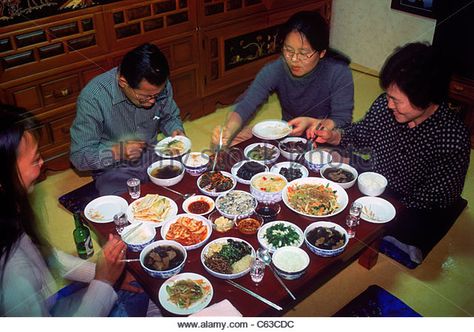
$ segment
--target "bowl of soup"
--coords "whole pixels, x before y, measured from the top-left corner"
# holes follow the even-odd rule
[[[166,279],[180,272],[184,267],[187,257],[187,253],[184,247],[176,241],[166,240],[159,240],[148,245],[140,252],[140,263],[143,269],[152,277]]]
[[[358,177],[358,173],[356,169],[349,165],[344,163],[329,163],[321,168],[320,173],[322,177],[328,180],[338,183],[342,188],[347,189],[352,187],[355,183]]]
[[[252,177],[250,184],[250,192],[259,202],[274,203],[278,202],[282,200],[282,192],[287,184],[287,180],[283,175],[270,172],[263,172],[265,173],[260,173]]]
[[[183,179],[185,172],[184,167],[182,163],[174,159],[164,159],[156,162],[152,164],[148,167],[147,172],[151,182],[161,186],[170,186],[174,185],[178,183]]]

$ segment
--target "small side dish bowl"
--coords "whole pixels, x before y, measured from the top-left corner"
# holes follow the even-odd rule
[[[198,176],[202,174],[208,170],[210,163],[210,158],[207,154],[199,152],[191,152],[182,156],[181,160],[185,168],[187,173],[193,176]]]
[[[332,157],[331,154],[323,150],[317,149],[306,152],[304,156],[305,162],[307,166],[310,170],[315,172],[319,172],[321,168],[332,161]]]
[[[282,191],[286,186],[288,182],[283,175],[277,174],[270,172],[263,172],[253,176],[250,182],[250,191],[253,196],[260,202],[274,203],[282,201]]]
[[[347,189],[352,187],[355,183],[358,177],[358,173],[356,169],[349,165],[344,163],[329,163],[321,168],[320,173],[322,178],[338,183],[342,188]]]
[[[223,171],[217,171],[213,172],[209,171],[201,175],[197,180],[197,185],[200,191],[205,195],[213,197],[217,197],[228,192],[232,190],[237,186],[237,182],[233,175],[227,172]],[[224,183],[223,178],[227,181]]]
[[[223,216],[230,219],[247,217],[253,213],[258,203],[256,199],[249,193],[241,190],[232,190],[218,197],[215,202],[216,208],[219,212]]]
[[[262,162],[258,162],[253,160],[244,160],[237,163],[231,168],[231,172],[238,182],[244,184],[249,185],[252,177],[256,174],[263,172],[268,172],[269,168]]]
[[[349,237],[346,230],[338,224],[327,221],[321,221],[315,222],[307,226],[304,232],[304,238],[306,246],[315,254],[324,257],[331,257],[336,256],[342,253],[349,242]]]
[[[302,249],[298,247],[287,246],[277,249],[273,254],[272,259],[272,263],[275,268],[276,272],[283,278],[288,280],[292,280],[300,278],[306,271],[308,267],[310,262],[310,258],[308,254]]]
[[[150,180],[155,184],[162,186],[172,186],[180,182],[183,178],[185,173],[183,164],[177,160],[171,159],[163,159],[153,163],[147,168],[147,172]]]
[[[187,258],[187,253],[184,247],[175,241],[163,240],[159,240],[148,245],[140,252],[140,263],[143,269],[152,277],[166,279],[182,271]],[[160,259],[167,256],[168,266]]]
[[[210,214],[208,218],[212,224],[213,229],[218,232],[220,233],[224,233],[229,231],[233,229],[235,223],[233,219],[230,219],[223,216],[216,210]]]
[[[121,237],[123,241],[127,244],[128,249],[134,252],[139,252],[145,248],[146,246],[154,241],[156,234],[156,229],[147,225],[143,224],[137,228],[137,224],[130,224],[123,229]],[[130,230],[130,234],[126,234],[129,232]]]
[[[255,143],[247,146],[244,150],[244,156],[250,160],[256,161],[258,162],[262,162],[266,164],[272,164],[277,160],[280,155],[279,149],[275,146],[271,144],[267,143]]]
[[[307,139],[300,137],[287,137],[279,142],[278,147],[280,152],[283,157],[289,160],[293,161],[297,159],[306,152]]]
[[[263,225],[263,218],[262,218],[257,214],[254,213],[249,216],[241,218],[236,220],[235,225],[239,232],[245,235],[252,235],[257,233],[262,225]]]
[[[382,175],[378,173],[372,172],[364,172],[359,175],[358,180],[358,187],[361,192],[365,195],[370,196],[378,196],[382,194],[385,190],[388,183],[387,179]]]
[[[182,207],[185,212],[190,214],[201,215],[205,215],[209,213],[214,210],[215,206],[214,200],[208,196],[202,195],[195,195],[188,198],[183,202]]]

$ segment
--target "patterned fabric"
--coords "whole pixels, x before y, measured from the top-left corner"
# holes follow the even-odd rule
[[[445,208],[451,205],[460,198],[469,164],[470,146],[468,131],[460,120],[445,104],[441,105],[434,114],[420,124],[410,129],[406,124],[398,123],[395,119],[392,112],[387,106],[386,96],[383,94],[377,98],[364,118],[360,121],[345,128],[342,133],[341,146],[346,147],[352,144],[355,149],[370,153],[374,171],[382,174],[388,179],[388,188],[400,195],[402,203],[407,207],[421,209]]]
[[[140,140],[145,141],[152,145],[156,144],[158,129],[168,136],[175,130],[180,130],[184,132],[179,110],[174,100],[171,84],[167,81],[164,90],[156,100],[154,106],[148,109],[138,107],[131,103],[117,84],[117,67],[95,78],[82,90],[77,102],[77,113],[71,129],[71,161],[78,170],[97,170],[106,168],[114,164],[110,147],[116,143],[131,140]]]
[[[289,70],[284,59],[280,57],[279,59],[265,66],[258,74],[242,98],[236,105],[235,110],[241,117],[245,123],[267,99],[271,93],[277,92],[282,109],[283,120],[287,121],[298,116],[305,116],[319,118],[326,116],[334,121],[338,127],[351,123],[354,103],[354,88],[352,74],[349,68],[345,63],[329,58],[322,58],[313,71],[302,77],[294,77]]]

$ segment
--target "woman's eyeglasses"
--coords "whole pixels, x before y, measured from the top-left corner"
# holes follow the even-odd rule
[[[296,55],[296,60],[298,60],[304,62],[309,61],[313,55],[317,53],[317,51],[311,52],[295,52],[295,50],[289,48],[284,46],[282,49],[282,52],[286,59],[293,60]]]

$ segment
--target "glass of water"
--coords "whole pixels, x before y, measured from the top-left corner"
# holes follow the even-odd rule
[[[136,199],[140,197],[140,179],[136,178],[131,178],[127,180],[127,185],[129,193],[132,199]]]
[[[120,213],[114,215],[113,219],[117,233],[120,235],[123,231],[124,227],[125,227],[129,224],[126,216],[125,213]]]
[[[360,217],[362,209],[362,204],[358,202],[353,202],[350,208],[349,212],[350,216],[357,219],[357,221]]]
[[[356,229],[359,224],[359,218],[355,217],[351,215],[348,215],[346,218],[347,231],[349,238],[353,238],[354,237],[356,233]]]
[[[255,259],[251,265],[250,274],[252,281],[256,283],[258,285],[262,280],[264,276],[265,268],[265,263],[259,259]]]

